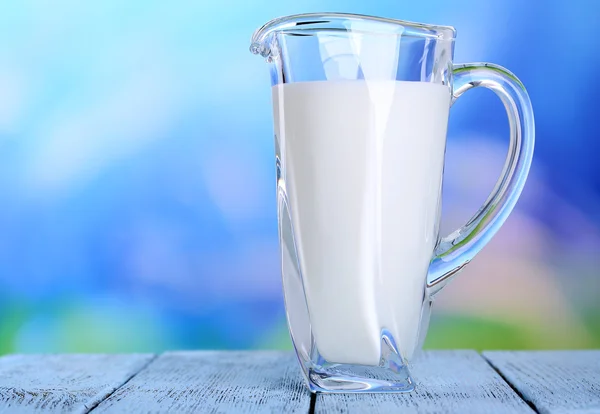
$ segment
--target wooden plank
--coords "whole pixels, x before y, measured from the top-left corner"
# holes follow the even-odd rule
[[[0,358],[0,413],[86,413],[139,371],[152,359],[152,355],[72,355],[10,355]]]
[[[240,413],[308,413],[310,404],[310,395],[303,383],[296,357],[290,352],[261,351],[255,352],[209,351],[211,352],[173,352],[162,355],[97,407],[92,413],[139,413],[154,412],[193,413],[197,412]]]
[[[410,370],[416,383],[415,391],[402,394],[333,394],[329,395],[319,394],[316,401],[316,413],[342,412],[347,413],[388,413],[392,412],[415,413],[471,413],[475,414],[486,413],[530,413],[534,412],[487,363],[480,355],[473,351],[425,351]]]
[[[600,413],[600,350],[583,350],[581,351],[520,351],[516,352],[494,351],[486,351],[484,356],[524,398],[534,406],[541,413],[551,414],[576,413]]]

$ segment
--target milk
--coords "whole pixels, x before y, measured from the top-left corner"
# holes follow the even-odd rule
[[[417,345],[426,274],[437,239],[442,174],[450,94],[447,86],[421,82],[355,80],[280,84],[273,87],[276,136],[298,258],[313,336],[319,353],[329,362],[350,364],[379,365],[382,331],[390,332],[402,357],[409,359]]]

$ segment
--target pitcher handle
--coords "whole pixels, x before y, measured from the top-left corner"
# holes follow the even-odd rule
[[[481,86],[494,91],[504,104],[509,119],[510,139],[508,153],[501,176],[486,201],[476,214],[462,227],[441,240],[434,252],[427,278],[427,291],[429,297],[433,296],[484,247],[501,227],[513,209],[523,189],[530,167],[533,155],[535,137],[534,126],[534,119],[531,102],[524,86],[516,76],[503,67],[487,63],[472,63],[453,66],[454,82],[452,100],[452,104],[467,90]]]

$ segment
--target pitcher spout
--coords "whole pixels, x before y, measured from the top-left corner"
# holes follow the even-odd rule
[[[277,18],[268,22],[254,32],[251,42],[250,51],[252,53],[264,57],[269,63],[277,54],[277,48],[273,46],[276,33],[292,28],[293,28],[304,21],[309,20],[311,15],[305,14],[307,15],[295,15]]]

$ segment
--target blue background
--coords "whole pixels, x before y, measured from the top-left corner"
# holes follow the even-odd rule
[[[600,346],[600,190],[598,87],[600,6],[591,1],[311,1],[277,2],[236,0],[163,2],[155,1],[27,1],[4,1],[0,7],[0,352],[145,351],[191,348],[290,348],[279,277],[270,92],[267,65],[247,51],[252,31],[274,17],[301,12],[342,11],[456,26],[458,32],[455,62],[488,61],[508,67],[527,85],[536,113],[537,147],[530,179],[518,207],[499,234],[437,301],[427,346],[481,348],[583,348]],[[451,110],[445,182],[443,229],[448,233],[466,221],[487,196],[501,170],[507,147],[508,127],[502,104],[488,91],[470,91]]]

